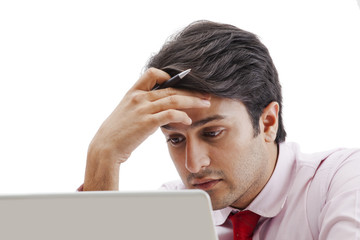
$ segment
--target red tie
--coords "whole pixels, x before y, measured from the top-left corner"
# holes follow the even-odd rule
[[[246,210],[247,211],[241,211],[235,214],[229,216],[230,220],[232,221],[233,225],[234,240],[252,240],[253,232],[260,217],[259,215],[250,211]]]

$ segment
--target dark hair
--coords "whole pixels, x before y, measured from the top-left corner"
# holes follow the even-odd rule
[[[251,119],[255,136],[259,134],[259,119],[265,107],[271,102],[276,101],[280,105],[278,130],[275,142],[279,143],[285,140],[286,134],[282,120],[282,101],[281,86],[278,79],[278,74],[267,49],[254,34],[240,29],[232,25],[216,23],[208,21],[198,21],[189,25],[183,30],[169,39],[158,53],[151,58],[148,63],[147,68],[153,67],[161,69],[173,76],[178,73],[187,69],[191,68],[191,72],[174,87],[210,93],[220,97],[235,99],[241,101],[246,107]]]

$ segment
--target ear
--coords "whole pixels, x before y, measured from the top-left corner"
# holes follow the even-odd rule
[[[271,102],[263,111],[263,112],[260,118],[260,128],[264,137],[265,142],[271,143],[275,141],[277,133],[278,127],[278,122],[279,104],[276,102]]]

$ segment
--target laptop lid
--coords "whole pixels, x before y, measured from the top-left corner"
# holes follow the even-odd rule
[[[57,240],[72,239],[97,240],[101,239],[108,240],[148,239],[161,240],[172,240],[197,239],[216,240],[217,238],[212,218],[210,198],[205,192],[198,190],[182,190],[178,191],[125,192],[83,192],[60,194],[7,195],[0,196],[0,239],[15,240],[31,239],[42,240]]]

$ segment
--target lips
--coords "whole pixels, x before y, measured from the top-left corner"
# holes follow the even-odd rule
[[[192,186],[197,189],[201,189],[207,191],[205,190],[209,190],[217,185],[221,180],[222,179],[197,179],[199,180],[195,180],[192,182]]]

